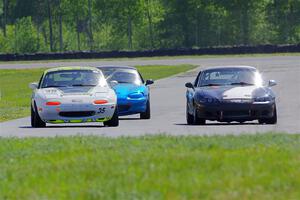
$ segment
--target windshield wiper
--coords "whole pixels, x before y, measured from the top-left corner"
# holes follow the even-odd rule
[[[236,82],[234,83],[229,84],[231,85],[253,85],[255,84],[244,82]]]
[[[118,83],[130,83],[132,82],[127,82],[123,81],[119,82],[118,80]]]
[[[55,87],[53,88],[60,87],[66,87],[68,86],[60,85],[47,85],[49,86],[45,86],[41,88],[48,88]]]
[[[201,85],[200,87],[213,86],[220,86],[220,84],[216,84],[210,83],[212,84]]]
[[[75,84],[71,85],[76,87],[77,86],[88,86],[95,87],[97,85],[93,84]]]

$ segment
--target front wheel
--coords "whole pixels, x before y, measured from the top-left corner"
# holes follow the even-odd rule
[[[276,106],[275,104],[273,115],[271,118],[265,119],[260,119],[258,120],[260,124],[265,124],[263,123],[268,124],[277,124],[277,111]]]
[[[32,106],[31,107],[31,126],[35,128],[37,128],[46,127],[46,123],[43,121],[41,119],[37,111],[36,105],[35,108],[35,112]]]
[[[111,119],[105,122],[103,122],[104,126],[112,127],[116,127],[119,126],[119,122],[118,111],[117,105],[113,115]]]
[[[187,102],[186,109],[186,120],[188,125],[192,125],[194,122],[194,116],[193,115],[189,113],[188,104]]]
[[[202,118],[199,118],[197,112],[196,108],[194,106],[193,117],[193,121],[194,119],[193,124],[196,125],[205,125],[206,123],[206,119]]]
[[[140,114],[140,119],[150,119],[151,118],[150,105],[150,100],[148,99],[146,107],[146,111],[141,113]]]

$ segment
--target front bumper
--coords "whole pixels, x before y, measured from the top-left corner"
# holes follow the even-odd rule
[[[135,114],[143,112],[145,112],[147,107],[147,103],[148,99],[146,97],[142,97],[142,98],[133,99],[129,98],[118,98],[118,112],[120,116],[125,115]]]
[[[275,104],[274,102],[270,102],[270,103],[261,104],[261,103],[256,104],[254,103],[222,103],[215,105],[208,105],[198,104],[196,105],[197,115],[200,118],[202,118],[210,120],[216,120],[221,122],[240,121],[248,121],[260,119],[265,119],[273,117],[275,108]]]
[[[102,122],[107,121],[111,119],[114,113],[116,106],[115,104],[105,104],[97,105],[89,103],[80,103],[76,104],[62,104],[58,106],[38,106],[38,113],[42,120],[48,123],[73,123],[94,122]]]

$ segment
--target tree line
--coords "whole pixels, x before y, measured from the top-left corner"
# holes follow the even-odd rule
[[[24,53],[47,52],[82,51],[133,50],[179,48],[192,48],[218,46],[269,44],[296,44],[300,42],[300,0],[0,0],[0,53]]]

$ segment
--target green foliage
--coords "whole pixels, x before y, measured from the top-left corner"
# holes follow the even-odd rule
[[[122,199],[233,199],[300,199],[300,193],[299,166],[300,136],[285,134],[263,134],[259,135],[223,136],[186,136],[176,137],[160,135],[154,136],[110,138],[90,136],[18,139],[14,138],[1,138],[0,143],[0,186],[1,190],[0,199]]]
[[[15,52],[20,53],[33,53],[38,51],[37,44],[38,44],[37,33],[37,32],[31,20],[31,17],[25,17],[18,20],[18,21],[15,26]]]
[[[253,0],[249,1],[245,0],[165,0],[49,0],[49,8],[46,0],[16,0],[8,1],[7,22],[6,28],[15,27],[18,33],[6,38],[3,33],[0,33],[0,52],[46,52],[50,50],[50,23],[53,30],[53,51],[96,50],[136,50],[165,48],[202,47],[232,45],[279,44],[296,44],[300,42],[300,0]],[[0,18],[3,23],[5,15],[3,1],[0,1]],[[1,28],[4,32],[4,23]]]
[[[3,69],[0,72],[0,122],[12,119],[28,116],[30,113],[30,100],[31,90],[29,87],[29,83],[33,82],[37,82],[45,69],[13,69],[9,70]],[[155,80],[167,77],[176,74],[187,71],[194,68],[194,66],[188,65],[181,65],[177,66],[138,66],[138,68],[145,79],[153,79]]]

